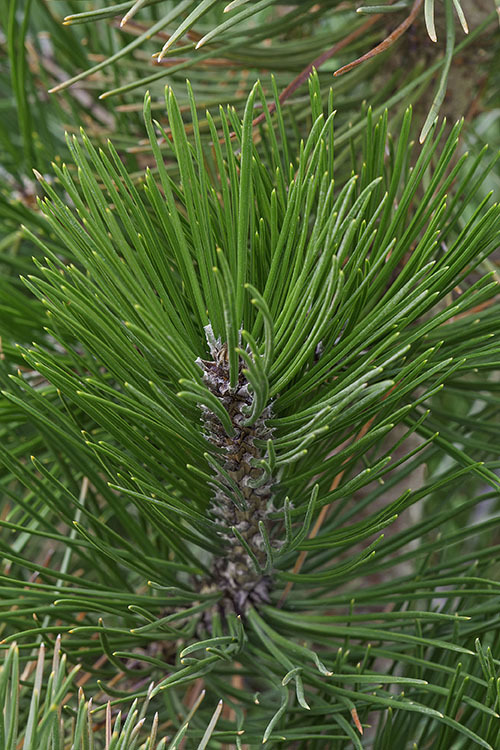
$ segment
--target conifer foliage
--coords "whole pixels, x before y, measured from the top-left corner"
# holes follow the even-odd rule
[[[150,96],[145,96],[144,117],[153,157],[141,179],[132,179],[115,148],[97,149],[86,135],[67,137],[72,163],[54,165],[55,181],[38,175],[44,191],[45,239],[27,227],[24,232],[41,251],[23,284],[45,309],[45,325],[32,346],[7,346],[2,362],[4,439],[0,445],[7,509],[1,521],[3,645],[9,646],[0,678],[4,710],[0,733],[6,748],[77,748],[276,747],[321,748],[465,747],[499,747],[496,681],[498,646],[495,515],[477,521],[475,509],[498,498],[494,443],[498,403],[490,373],[498,366],[496,280],[483,267],[500,238],[500,208],[488,197],[477,200],[491,157],[469,158],[458,148],[460,125],[435,127],[423,146],[412,146],[410,109],[389,136],[387,115],[366,118],[362,149],[346,163],[345,150],[336,155],[334,101],[323,104],[317,75],[309,79],[311,124],[307,139],[297,142],[279,105],[271,118],[260,84],[254,85],[241,120],[231,108],[222,112],[220,130],[207,114],[211,143],[200,139],[196,104],[188,87],[194,133],[188,138],[176,97],[167,89],[168,134],[152,119]],[[257,105],[267,118],[257,140],[253,124]],[[446,416],[449,399],[458,401],[464,419]],[[41,638],[55,660],[48,678]],[[417,467],[428,467],[420,485],[409,486]]]

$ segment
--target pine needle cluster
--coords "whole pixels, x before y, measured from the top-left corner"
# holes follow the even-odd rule
[[[5,405],[14,426],[1,451],[16,501],[2,525],[19,542],[1,542],[9,573],[2,577],[8,629],[4,643],[16,640],[29,661],[35,639],[57,633],[68,660],[101,677],[98,684],[110,696],[160,700],[181,734],[186,730],[192,689],[202,680],[208,695],[189,724],[190,737],[253,746],[262,742],[361,744],[364,730],[375,748],[409,733],[420,743],[460,736],[494,748],[496,699],[481,676],[483,646],[475,657],[469,646],[483,631],[496,596],[490,555],[477,546],[478,528],[455,523],[499,488],[494,470],[457,445],[457,427],[438,432],[439,408],[449,387],[468,402],[468,422],[491,409],[479,394],[498,359],[494,278],[473,272],[499,242],[500,209],[486,200],[469,216],[466,211],[487,170],[481,161],[456,156],[459,126],[443,141],[442,129],[411,159],[409,110],[395,141],[388,137],[387,118],[367,119],[358,172],[336,184],[334,110],[322,108],[317,77],[310,82],[313,123],[308,139],[292,154],[270,117],[265,146],[254,143],[252,121],[256,99],[266,106],[261,87],[254,87],[241,122],[232,110],[225,113],[222,143],[214,126],[211,155],[196,136],[189,141],[175,97],[167,92],[171,158],[178,164],[178,182],[167,171],[146,95],[145,120],[155,160],[139,187],[132,182],[114,148],[98,152],[84,133],[67,141],[76,167],[54,165],[58,187],[40,176],[47,197],[39,203],[57,241],[57,251],[26,229],[46,257],[23,282],[47,310],[45,333],[33,348],[16,347],[25,365],[5,380]],[[468,479],[473,495],[393,532],[396,520],[422,499],[445,496]],[[417,465],[428,464],[445,455],[420,487],[408,488],[405,479]],[[468,721],[457,722],[456,679]],[[34,624],[18,626],[27,611],[37,612]],[[98,667],[95,636],[108,661]],[[401,563],[411,558],[416,567],[409,577]],[[382,500],[389,487],[397,488],[395,500]],[[43,561],[47,538],[51,543],[50,564]],[[113,686],[115,669],[122,675],[118,693]],[[25,461],[27,443],[34,457]]]
[[[6,117],[16,113],[20,127],[11,137],[0,123],[6,150],[1,236],[0,399],[0,745],[7,750],[124,750],[293,748],[308,750],[500,747],[499,610],[498,276],[495,257],[500,241],[500,207],[493,199],[499,154],[483,145],[481,131],[436,121],[455,53],[455,24],[467,27],[465,2],[443,2],[446,55],[423,72],[416,66],[398,92],[396,75],[368,106],[358,106],[385,58],[375,54],[339,89],[327,90],[324,70],[304,76],[321,19],[344,40],[351,12],[340,3],[304,3],[282,9],[273,1],[221,3],[127,2],[107,8],[68,9],[69,37],[64,37],[46,3],[25,4],[22,14],[6,3],[7,57],[13,63]],[[101,70],[117,73],[112,96],[134,95],[115,111],[108,101],[62,93],[44,123],[38,104],[48,71],[27,65],[31,24],[50,21],[74,82],[87,81],[86,54],[73,27],[87,22],[88,49],[102,51],[89,80],[101,85]],[[278,78],[242,88],[240,77],[217,113],[203,108],[220,98],[201,67],[181,90],[176,83],[199,58],[272,70],[280,56],[262,40],[284,36],[308,91],[289,107]],[[439,5],[427,1],[363,7],[352,33],[374,16],[417,18],[430,36],[441,36]],[[169,66],[172,84],[160,105],[154,81],[164,84],[165,68],[138,80],[136,53],[170,28],[156,66],[182,51],[187,60]],[[121,12],[130,31],[142,12],[151,22],[130,45],[111,52],[100,25]],[[417,123],[409,105],[440,71],[437,88]],[[356,35],[345,46],[346,62],[361,55]],[[136,90],[152,83],[138,114]],[[63,141],[62,122],[74,118]]]

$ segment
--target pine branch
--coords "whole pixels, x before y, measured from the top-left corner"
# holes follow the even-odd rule
[[[97,150],[85,133],[67,140],[74,166],[56,166],[57,183],[39,176],[46,197],[39,202],[46,221],[43,237],[25,230],[45,255],[23,282],[48,315],[32,346],[10,346],[0,371],[3,385],[1,457],[6,510],[0,521],[3,645],[16,641],[27,661],[40,637],[57,653],[56,632],[69,663],[80,663],[90,694],[103,705],[146,700],[173,729],[169,742],[255,744],[328,742],[334,750],[355,742],[380,748],[414,737],[420,744],[464,742],[495,748],[496,697],[489,686],[497,666],[473,640],[497,648],[496,511],[484,520],[475,511],[498,496],[497,393],[493,372],[498,366],[496,280],[479,269],[499,242],[500,209],[477,197],[489,168],[484,158],[457,157],[460,126],[437,130],[410,156],[411,112],[407,111],[395,140],[389,137],[387,116],[366,115],[361,153],[350,176],[333,150],[336,133],[332,106],[323,112],[318,76],[311,77],[310,132],[294,153],[279,106],[256,143],[252,127],[257,103],[265,107],[265,92],[256,84],[241,121],[232,109],[222,113],[220,132],[210,116],[211,150],[202,143],[192,91],[187,91],[194,136],[188,139],[178,101],[168,92],[168,163],[157,141],[162,127],[152,121],[149,95],[143,111],[155,164],[138,180],[132,179],[113,146]],[[127,731],[142,733],[135,707],[127,715]],[[83,697],[74,709],[83,728],[89,714]],[[42,726],[55,731],[54,710]],[[195,698],[202,682],[208,701]]]

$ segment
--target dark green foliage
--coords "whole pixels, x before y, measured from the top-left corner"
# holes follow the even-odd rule
[[[321,750],[500,747],[499,622],[498,257],[500,209],[492,200],[498,189],[498,17],[492,0],[427,0],[372,6],[341,2],[235,2],[150,0],[113,6],[94,0],[6,0],[0,7],[0,152],[0,649],[0,750],[191,750],[270,747]],[[413,20],[396,42],[389,36],[385,51],[337,78],[331,73],[372,49],[407,19]],[[150,57],[167,43],[160,66]]]
[[[41,178],[47,197],[40,204],[54,236],[47,245],[26,230],[46,256],[23,281],[46,310],[46,326],[33,347],[7,348],[2,365],[5,399],[2,404],[5,511],[1,521],[3,643],[18,641],[21,663],[31,660],[39,637],[50,646],[57,632],[70,664],[78,663],[116,704],[147,698],[176,747],[194,705],[187,736],[193,747],[249,746],[346,747],[462,747],[465,742],[493,748],[498,744],[496,679],[498,638],[497,548],[494,509],[499,487],[495,420],[499,406],[492,372],[498,365],[496,282],[482,265],[499,241],[500,209],[487,198],[473,208],[489,163],[457,154],[459,125],[411,150],[409,111],[394,140],[387,135],[387,117],[368,118],[352,178],[334,157],[334,114],[322,109],[318,78],[310,81],[312,128],[297,150],[285,139],[280,108],[255,145],[251,125],[256,100],[266,104],[259,84],[252,90],[242,122],[231,109],[222,114],[222,141],[213,125],[211,148],[204,147],[196,127],[188,140],[175,97],[167,91],[169,159],[177,165],[175,181],[157,145],[158,127],[152,124],[149,95],[145,101],[145,121],[155,159],[139,184],[132,181],[113,147],[98,152],[86,136],[68,139],[73,163],[56,167],[57,185]],[[229,388],[243,376],[249,384],[249,430],[263,418],[273,437],[254,441],[260,456],[250,464],[273,483],[272,502],[259,525],[261,541],[225,526],[214,512],[214,486],[238,507],[244,502],[224,469],[223,455],[202,423],[202,413],[215,412],[229,441],[234,425],[204,380],[197,359],[212,360],[204,330],[209,323],[227,351]],[[232,561],[241,544],[255,563],[255,581],[265,580],[269,599],[241,608],[224,599],[219,560]],[[410,486],[418,467],[428,466],[425,478]],[[207,692],[202,703],[194,703],[201,680]],[[476,509],[490,503],[490,516],[477,518]]]

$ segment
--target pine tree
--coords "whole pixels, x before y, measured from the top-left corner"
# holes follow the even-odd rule
[[[500,208],[492,200],[498,154],[481,143],[481,115],[466,125],[436,121],[456,52],[479,37],[493,56],[492,10],[459,46],[454,26],[467,24],[460,2],[403,4],[362,9],[358,22],[341,3],[304,3],[282,9],[274,2],[221,4],[129,2],[99,10],[66,4],[71,28],[60,29],[48,4],[5,5],[4,16],[11,81],[6,111],[19,119],[18,134],[1,129],[5,149],[0,330],[2,507],[0,515],[2,668],[0,674],[0,737],[7,750],[218,748],[288,747],[301,748],[498,747],[498,409],[498,289],[495,255],[500,235]],[[325,44],[335,64],[360,57],[368,36],[398,14],[421,26],[420,33],[446,38],[446,54],[422,72],[416,61],[403,85],[396,69],[366,107],[359,104],[402,50],[392,46],[343,76],[339,97],[323,65],[313,71],[311,51]],[[29,34],[50,21],[53,43],[78,84],[112,69],[121,111],[97,101],[90,84],[75,94],[62,81],[42,112],[52,57],[34,67],[29,55],[42,42]],[[141,12],[158,33],[170,32],[159,58],[174,59],[163,106],[154,87],[165,84],[165,68],[138,79],[137,67],[152,30],[147,24],[127,53],[101,25],[121,13],[131,34],[139,33]],[[283,38],[296,55],[287,59],[288,91],[282,74],[244,87],[234,71],[278,68],[280,55],[258,41]],[[87,48],[101,55],[89,79],[78,22],[86,21]],[[143,84],[152,85],[139,118],[137,96]],[[494,97],[493,62],[483,92]],[[180,85],[188,66],[193,82]],[[27,175],[34,166],[39,188]],[[307,103],[298,85],[308,83]],[[428,88],[438,70],[437,90]]]

